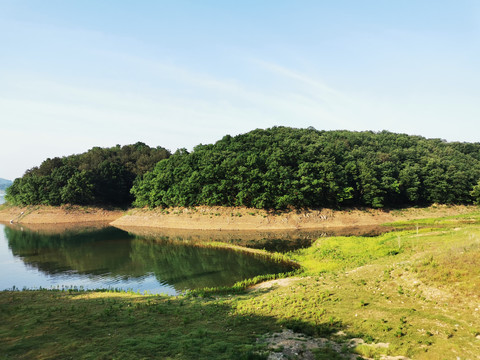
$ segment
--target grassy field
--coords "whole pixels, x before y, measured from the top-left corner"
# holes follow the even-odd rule
[[[171,297],[114,292],[40,291],[0,291],[0,359],[265,359],[271,351],[288,355],[288,345],[297,345],[295,359],[308,354],[317,359],[381,358],[385,356],[404,356],[415,359],[480,359],[480,212],[466,215],[409,222],[398,225],[409,226],[413,230],[402,230],[375,237],[336,237],[319,239],[309,248],[288,253],[287,257],[299,263],[303,270],[289,278],[281,279],[242,291],[209,290],[193,292],[185,296]],[[290,337],[290,342],[285,342],[285,334]]]

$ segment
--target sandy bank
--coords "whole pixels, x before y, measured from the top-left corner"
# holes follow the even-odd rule
[[[111,222],[124,214],[124,211],[116,210],[109,210],[93,207],[69,206],[61,206],[57,207],[49,206],[32,206],[23,207],[3,206],[0,209],[0,222],[10,223],[33,224],[60,224],[75,223],[98,222]]]
[[[471,206],[434,206],[420,209],[414,208],[388,211],[384,210],[363,209],[337,210],[326,209],[320,210],[293,211],[274,214],[263,210],[240,208],[210,207],[155,209],[132,209],[123,216],[113,221],[112,225],[120,227],[148,227],[178,229],[218,230],[254,230],[259,231],[268,230],[302,230],[325,229],[340,227],[373,226],[389,222],[420,218],[437,217],[472,212],[476,207]]]
[[[0,208],[0,222],[26,224],[55,224],[101,222],[109,222],[113,225],[122,228],[146,227],[162,229],[211,230],[219,231],[236,230],[273,231],[329,229],[344,227],[362,227],[379,225],[387,222],[402,221],[419,218],[437,217],[467,213],[479,208],[472,206],[446,206],[442,205],[425,208],[412,208],[400,210],[384,210],[362,209],[336,210],[327,209],[317,210],[294,211],[274,213],[263,210],[243,208],[210,207],[156,209],[133,209],[126,211],[105,209],[92,207],[70,206],[53,207],[49,206],[36,206],[18,207],[4,206]]]

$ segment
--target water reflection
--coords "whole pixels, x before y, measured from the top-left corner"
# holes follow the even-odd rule
[[[229,250],[193,246],[188,242],[134,235],[119,229],[98,225],[83,229],[35,228],[4,226],[4,238],[0,243],[9,244],[0,248],[0,289],[15,287],[49,287],[53,285],[81,285],[87,288],[110,287],[138,290],[147,290],[154,293],[162,292],[172,294],[195,288],[231,285],[237,281],[261,274],[277,273],[291,270],[283,264],[273,263],[261,258]]]
[[[245,231],[193,230],[173,229],[151,228],[145,227],[123,226],[118,227],[129,233],[147,239],[161,239],[165,241],[171,241],[188,243],[193,244],[200,242],[211,241],[216,241],[257,249],[264,249],[273,252],[285,252],[308,247],[317,239],[321,237],[338,236],[375,236],[394,229],[392,227],[371,225],[366,226],[349,226],[311,230],[293,230]]]
[[[0,290],[15,287],[82,286],[86,288],[100,288],[111,287],[159,293],[176,294],[188,289],[231,285],[237,281],[258,275],[288,271],[292,268],[243,253],[200,246],[204,241],[217,241],[247,247],[283,252],[309,246],[316,238],[337,235],[377,235],[390,229],[385,227],[371,226],[348,227],[310,231],[201,231],[132,227],[120,229],[111,227],[104,223],[91,223],[87,226],[72,224],[50,225],[0,225]]]

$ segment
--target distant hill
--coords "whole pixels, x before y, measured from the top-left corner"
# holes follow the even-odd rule
[[[12,183],[12,181],[6,179],[0,178],[0,190],[3,191],[7,189],[5,188],[8,188]]]

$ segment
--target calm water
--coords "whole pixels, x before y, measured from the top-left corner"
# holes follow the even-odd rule
[[[177,294],[188,289],[231,285],[240,280],[263,274],[279,273],[291,270],[284,265],[273,263],[261,258],[230,250],[205,248],[193,246],[187,242],[144,237],[111,227],[89,228],[71,230],[59,229],[29,229],[25,227],[5,225],[0,225],[0,290],[20,288],[82,287],[86,289],[97,288],[117,288],[154,293]]]

